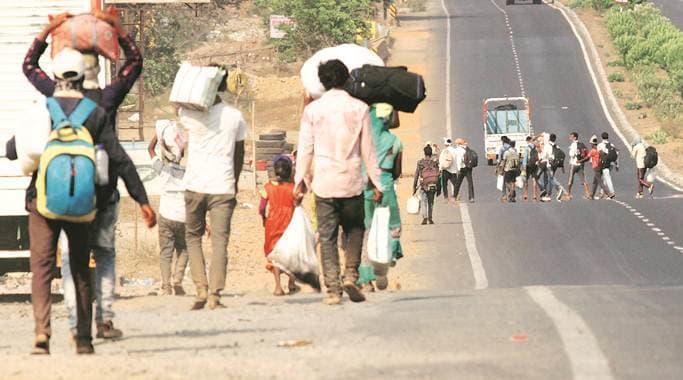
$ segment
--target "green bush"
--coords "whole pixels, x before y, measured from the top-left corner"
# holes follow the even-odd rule
[[[624,66],[623,61],[619,60],[614,60],[616,61],[612,61],[608,62],[607,66],[610,67],[619,67]]]
[[[640,103],[632,102],[627,102],[625,106],[627,110],[638,110],[642,108],[641,104]]]
[[[609,82],[624,82],[625,79],[623,74],[618,72],[616,73],[609,74],[608,79]]]
[[[666,132],[662,130],[658,130],[651,135],[646,138],[651,142],[651,143],[659,145],[667,143],[669,136]]]
[[[615,9],[608,12],[606,23],[608,32],[612,39],[616,48],[621,56],[625,67],[632,70],[635,82],[638,88],[639,96],[647,107],[652,107],[657,117],[663,120],[680,120],[683,109],[683,32],[673,25],[670,20],[663,16],[658,8],[650,4],[640,4],[623,11]],[[607,78],[611,81],[616,78]]]
[[[296,25],[282,27],[287,34],[285,38],[273,41],[282,59],[286,61],[309,56],[321,48],[346,43],[353,42],[356,36],[366,34],[368,30],[367,22],[372,16],[373,9],[371,0],[347,0],[343,1],[331,0],[256,0],[255,4],[264,15],[273,14],[281,14],[291,17]]]

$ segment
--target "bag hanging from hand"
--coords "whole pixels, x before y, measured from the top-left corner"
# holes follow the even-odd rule
[[[503,191],[504,180],[504,176],[502,175],[498,175],[497,178],[497,182],[496,187],[499,191]]]
[[[646,181],[650,183],[654,183],[656,181],[657,177],[656,169],[654,168],[650,168],[652,169],[648,169],[646,173]]]
[[[276,266],[286,272],[295,276],[298,281],[309,285],[315,289],[320,291],[319,270],[318,261],[315,246],[315,236],[310,223],[304,212],[303,208],[299,206],[295,208],[292,218],[284,233],[278,241],[268,257]]]
[[[389,226],[390,211],[388,207],[379,207],[375,209],[368,237],[368,257],[371,262],[382,264],[390,264],[393,259],[393,254],[391,248],[391,236]]]
[[[524,184],[525,177],[521,175],[516,177],[516,187],[523,190]]]
[[[417,193],[408,198],[406,206],[406,211],[410,214],[415,215],[419,213],[420,209],[420,199],[419,190]]]

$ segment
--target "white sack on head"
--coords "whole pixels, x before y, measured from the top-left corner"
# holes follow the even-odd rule
[[[384,61],[375,53],[370,49],[354,44],[344,44],[333,47],[325,48],[317,52],[305,62],[300,72],[301,80],[305,90],[309,95],[315,99],[319,98],[325,91],[318,77],[318,68],[320,64],[334,59],[338,59],[342,61],[350,71],[361,67],[366,64],[378,66],[385,66]]]

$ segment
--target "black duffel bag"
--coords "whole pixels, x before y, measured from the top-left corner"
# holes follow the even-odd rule
[[[387,103],[392,105],[396,110],[410,113],[414,112],[417,107],[426,97],[426,89],[422,75],[409,72],[406,67],[388,67],[368,65],[362,67],[351,71],[349,80],[345,86],[345,90],[352,96],[365,102],[370,105],[377,103]]]

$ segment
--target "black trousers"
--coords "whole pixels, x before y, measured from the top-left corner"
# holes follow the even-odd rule
[[[457,176],[456,180],[454,184],[454,198],[458,198],[460,188],[465,178],[467,179],[468,185],[468,199],[473,201],[474,197],[473,172],[473,168],[462,168],[459,172]]]

